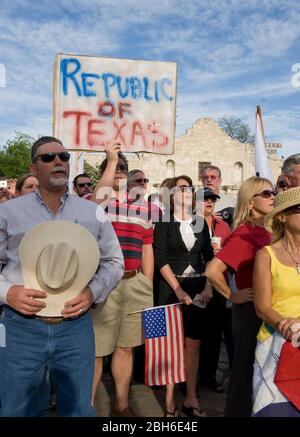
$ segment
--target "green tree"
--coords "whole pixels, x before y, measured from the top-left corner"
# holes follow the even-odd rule
[[[84,165],[84,173],[86,173],[91,179],[94,183],[94,184],[98,182],[99,178],[99,171],[98,167],[94,167],[87,162],[85,160]]]
[[[16,131],[15,136],[12,140],[8,140],[7,142],[0,151],[0,176],[11,178],[19,178],[23,174],[29,172],[29,166],[31,162],[31,146],[35,140],[30,136],[22,132]]]
[[[222,117],[218,121],[219,126],[231,137],[243,143],[247,143],[254,144],[255,137],[252,133],[250,127],[240,119],[236,117],[227,115]]]

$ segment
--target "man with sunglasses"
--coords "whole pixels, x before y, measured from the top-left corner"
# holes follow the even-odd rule
[[[78,175],[74,178],[73,185],[74,192],[80,197],[83,197],[93,192],[93,183],[88,175],[84,173]]]
[[[228,195],[220,197],[220,189],[222,181],[221,175],[221,171],[219,167],[212,165],[207,165],[203,170],[201,175],[201,179],[203,187],[206,187],[213,191],[219,198],[218,199],[215,208],[215,217],[218,217],[225,221],[231,226],[233,221],[233,211],[236,201],[232,196]]]
[[[5,303],[1,322],[6,327],[7,347],[0,348],[1,400],[1,416],[29,416],[33,417],[44,415],[47,410],[49,389],[46,378],[48,371],[56,393],[56,407],[58,416],[94,416],[95,412],[91,405],[92,386],[94,363],[94,338],[89,310],[93,302],[102,302],[116,286],[123,274],[123,258],[117,238],[111,224],[93,203],[69,194],[67,189],[70,156],[59,139],[52,137],[42,137],[33,144],[30,171],[39,180],[39,187],[36,192],[12,200],[0,207],[0,268],[2,267],[0,278],[0,303]],[[39,317],[39,311],[46,306],[42,300],[48,295],[45,291],[25,288],[22,284],[22,275],[19,257],[19,245],[24,234],[38,224],[54,220],[78,223],[85,227],[96,239],[101,252],[101,260],[93,278],[77,297],[65,303],[61,317]]]
[[[149,183],[149,179],[145,177],[144,171],[138,169],[134,169],[128,172],[128,189],[129,197],[138,201],[143,202],[148,209],[148,218],[154,223],[158,222],[161,219],[162,215],[161,209],[155,204],[150,201],[147,202],[145,199],[145,196],[147,192],[147,184]]]
[[[93,400],[102,375],[104,357],[112,354],[112,363],[111,368],[116,390],[115,405],[113,416],[120,417],[133,417],[137,415],[129,405],[129,391],[133,368],[133,349],[143,343],[141,313],[130,314],[140,311],[153,305],[153,282],[154,259],[152,246],[153,238],[153,224],[148,218],[148,209],[143,200],[131,199],[127,189],[128,167],[126,158],[120,151],[120,144],[115,143],[106,147],[106,159],[100,164],[100,180],[95,189],[92,199],[106,209],[120,242],[124,257],[125,271],[122,280],[111,294],[104,304],[97,305],[93,312],[93,318],[96,346],[95,371],[93,393]]]

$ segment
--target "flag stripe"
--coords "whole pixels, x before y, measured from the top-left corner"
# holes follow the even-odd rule
[[[152,383],[155,384],[156,384],[155,376],[156,362],[156,356],[155,343],[155,339],[152,339],[151,344],[152,342],[152,354],[153,356],[152,361],[153,359],[152,366],[152,370],[151,375]]]
[[[180,378],[181,382],[186,380],[186,376],[185,357],[184,341],[183,322],[183,318],[181,309],[178,306],[178,315],[180,320],[178,324],[179,330],[179,341],[180,355],[182,358],[180,362]]]
[[[180,378],[180,364],[181,366],[180,359],[180,352],[179,334],[178,321],[179,323],[178,316],[178,312],[176,309],[176,307],[174,307],[174,312],[173,310],[174,316],[174,322],[175,324],[174,328],[176,332],[176,336],[175,334],[174,339],[176,342],[176,347],[173,348],[177,351],[177,357],[175,375],[176,382],[178,382]]]
[[[171,332],[172,344],[172,348],[174,364],[172,367],[173,372],[172,373],[172,379],[176,382],[177,382],[177,378],[176,377],[178,369],[177,353],[176,342],[176,333],[174,316],[174,312],[173,308],[176,308],[174,307],[170,308],[168,308],[169,312],[169,316],[171,321],[170,326],[171,324]]]
[[[162,385],[164,385],[166,384],[167,374],[167,340],[165,336],[162,340],[162,357],[163,355],[162,364]]]
[[[171,339],[169,335],[165,338],[167,338],[167,384],[170,384],[172,379],[171,376],[171,365],[172,361],[171,350]],[[169,320],[168,317],[166,321],[167,327],[167,332],[170,332]]]
[[[174,354],[174,335],[173,324],[173,320],[171,316],[171,308],[169,307],[166,309],[167,313],[167,318],[169,321],[170,333],[169,331],[170,340],[171,358],[172,362],[171,369],[171,373],[170,377],[173,382],[175,379],[174,371],[174,367],[176,364]]]

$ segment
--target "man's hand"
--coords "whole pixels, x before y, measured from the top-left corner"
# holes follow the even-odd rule
[[[8,290],[7,297],[7,304],[14,309],[22,314],[31,316],[36,314],[44,308],[46,307],[46,303],[41,301],[36,298],[43,299],[47,297],[47,293],[44,291],[33,289],[27,289],[22,285],[14,285]]]
[[[0,189],[0,203],[4,202],[13,198],[14,198],[14,195],[7,189],[4,188]]]
[[[83,291],[80,294],[80,295],[73,299],[65,303],[64,308],[64,310],[62,310],[62,314],[64,318],[68,318],[75,317],[79,316],[82,312],[84,312],[88,311],[94,300],[94,296],[90,288],[89,287],[85,287]]]
[[[108,162],[113,162],[118,163],[119,155],[118,157],[118,152],[120,152],[121,148],[121,144],[119,143],[114,142],[114,143],[107,145],[105,149],[106,154]]]

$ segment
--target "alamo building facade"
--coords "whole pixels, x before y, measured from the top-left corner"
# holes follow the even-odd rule
[[[195,122],[191,128],[187,129],[185,133],[175,139],[175,153],[171,155],[156,155],[147,153],[131,154],[126,155],[129,163],[129,169],[141,169],[149,180],[149,192],[155,192],[162,181],[166,178],[185,174],[191,177],[195,186],[198,187],[202,186],[200,177],[203,167],[210,164],[220,167],[222,174],[222,184],[221,189],[223,193],[235,196],[241,182],[255,174],[254,149],[253,144],[245,144],[233,139],[219,127],[217,123],[211,118],[201,118]],[[279,143],[270,143],[266,146],[270,165],[275,181],[281,172],[282,160],[275,152],[283,146]],[[85,153],[85,160],[95,168],[104,158],[103,154]]]

